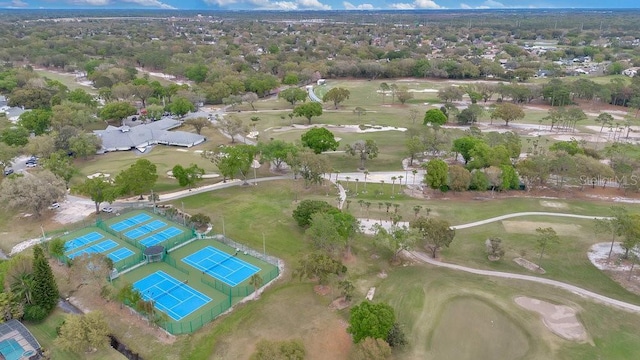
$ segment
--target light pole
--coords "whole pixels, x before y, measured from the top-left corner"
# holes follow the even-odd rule
[[[264,232],[262,232],[263,242],[263,255],[266,259],[266,243],[265,236]]]
[[[186,226],[186,219],[184,206],[184,202],[181,202],[182,208],[182,212],[183,226]]]

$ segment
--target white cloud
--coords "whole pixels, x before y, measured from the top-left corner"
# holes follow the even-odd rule
[[[491,8],[503,8],[506,6],[502,3],[494,0],[487,0],[481,5]]]
[[[473,8],[469,5],[465,3],[461,3],[460,6],[461,9],[471,9]]]
[[[137,4],[142,6],[158,8],[165,9],[176,9],[176,8],[170,5],[161,2],[157,0],[121,0],[124,2],[132,3]]]
[[[442,8],[442,7],[431,0],[415,0],[415,4],[417,8],[424,9],[438,9]]]
[[[121,0],[117,1],[107,0],[71,0],[70,3],[77,5],[102,6],[110,5],[114,3],[120,2],[136,4],[141,6],[157,8],[166,9],[177,9],[170,5],[164,3],[158,0]],[[20,1],[22,0],[14,0],[14,2]]]
[[[391,8],[400,10],[404,10],[415,9],[415,5],[414,4],[404,3],[394,3],[390,5]]]
[[[443,9],[443,7],[439,5],[432,0],[416,0],[412,3],[394,3],[390,5],[391,8],[400,10],[419,9]]]
[[[319,1],[317,0],[296,0],[299,5],[301,9],[313,9],[328,10],[332,9],[330,5],[323,4]]]
[[[302,9],[321,10],[330,10],[332,6],[324,4],[317,0],[306,0],[284,1],[257,0],[256,0],[246,0],[247,3],[255,6],[255,9],[270,10],[298,10]],[[216,5],[221,7],[225,7],[229,5],[245,2],[245,0],[204,0],[205,3],[211,5]]]
[[[345,1],[344,3],[343,1],[343,5],[346,10],[369,10],[374,9],[374,6],[372,4],[366,3],[361,4],[357,5],[357,6],[349,2]]]
[[[11,1],[11,6],[14,7],[20,8],[24,7],[28,7],[30,5],[25,2],[21,0],[15,0]]]

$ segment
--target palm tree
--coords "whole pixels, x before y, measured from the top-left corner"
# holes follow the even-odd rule
[[[372,203],[370,202],[365,202],[365,204],[367,211],[367,217],[371,216],[369,214],[369,210]]]
[[[414,214],[416,218],[417,218],[417,217],[419,213],[422,208],[422,206],[420,205],[415,205],[413,208]]]
[[[367,191],[366,189],[367,183],[367,177],[369,173],[370,172],[366,170],[363,172],[364,176],[364,193],[368,192]]]
[[[263,278],[257,273],[255,273],[255,274],[251,276],[249,284],[253,286],[254,288],[254,298],[257,298],[258,294],[258,289],[262,286],[263,282]]]
[[[395,182],[397,179],[397,177],[393,176],[391,177],[392,183],[392,187],[391,198],[395,197],[394,196],[395,190],[394,192]]]
[[[357,178],[355,178],[356,187],[355,188],[355,194],[357,197],[358,193],[358,185],[359,179]]]
[[[352,178],[349,176],[347,176],[345,177],[346,181],[346,192],[349,192],[349,180]]]
[[[413,178],[413,185],[415,185],[416,174],[419,172],[415,169],[412,170]]]

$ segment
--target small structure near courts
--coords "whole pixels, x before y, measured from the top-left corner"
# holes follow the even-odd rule
[[[160,245],[156,245],[148,247],[143,251],[144,258],[147,263],[158,262],[162,261],[166,252],[164,246]]]
[[[0,359],[23,359],[36,360],[42,358],[41,346],[28,329],[20,322],[17,320],[13,319],[0,324]]]

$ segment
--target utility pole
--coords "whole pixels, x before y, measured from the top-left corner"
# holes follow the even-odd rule
[[[262,232],[263,242],[263,255],[266,259],[266,245],[265,236],[264,232]]]

